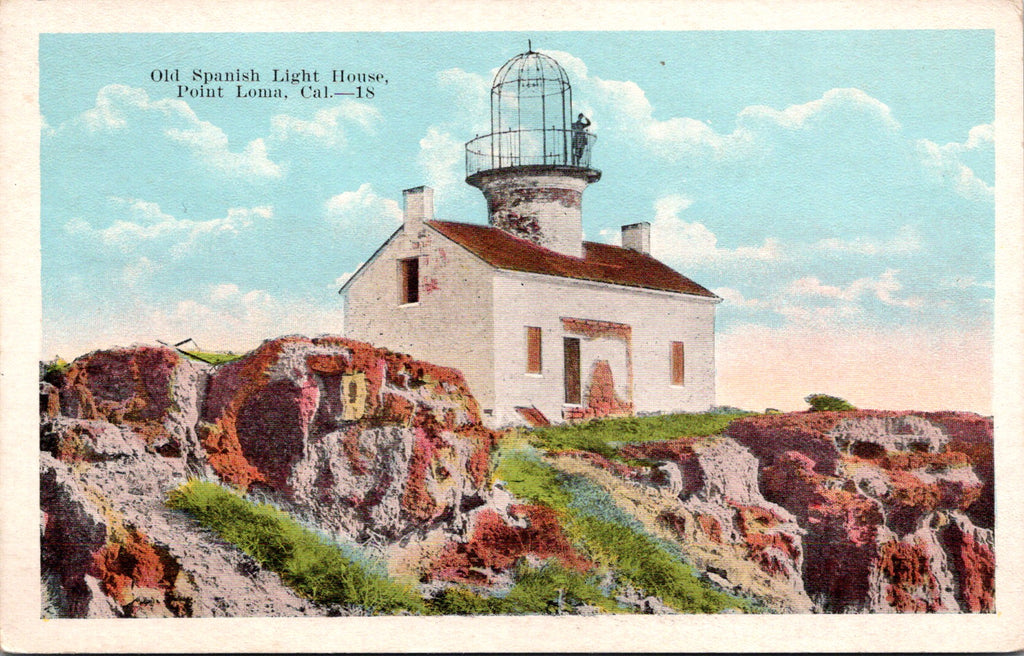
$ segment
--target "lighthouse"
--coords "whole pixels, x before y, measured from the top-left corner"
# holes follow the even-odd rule
[[[458,369],[465,376],[485,422],[494,426],[555,423],[652,412],[704,411],[714,405],[714,310],[720,297],[651,256],[650,224],[633,216],[621,226],[622,246],[582,241],[582,195],[602,175],[591,163],[595,140],[588,119],[573,107],[573,91],[566,71],[551,57],[530,49],[501,65],[490,89],[490,132],[465,143],[466,181],[481,190],[487,202],[487,224],[435,217],[433,190],[423,185],[405,189],[402,224],[339,290],[346,296],[345,327],[347,336]]]
[[[587,185],[600,180],[601,173],[590,165],[595,136],[586,129],[591,123],[581,114],[573,115],[572,90],[567,73],[556,60],[531,48],[506,62],[495,75],[490,94],[490,132],[466,143],[466,182],[481,190],[486,198],[490,225],[545,248],[576,258],[583,257],[582,228],[582,195]]]

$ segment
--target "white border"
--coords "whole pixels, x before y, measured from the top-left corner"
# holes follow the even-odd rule
[[[1024,466],[1022,403],[1024,388],[1024,220],[1022,216],[1022,9],[1019,0],[913,0],[661,1],[588,0],[584,2],[463,0],[367,2],[173,1],[52,1],[6,0],[0,4],[0,196],[3,200],[0,229],[0,465],[0,642],[3,651],[169,652],[340,651],[998,651],[1024,648],[1024,608],[1021,477]],[[584,618],[265,618],[145,620],[39,620],[39,545],[36,386],[40,339],[38,35],[44,32],[202,32],[508,30],[896,29],[994,29],[996,37],[996,283],[993,411],[996,417],[997,613],[985,615],[631,616]]]

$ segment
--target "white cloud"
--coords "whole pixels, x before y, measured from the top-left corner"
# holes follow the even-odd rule
[[[236,284],[230,283],[224,283],[213,287],[210,293],[210,299],[214,301],[222,301],[237,296],[239,293],[239,288]]]
[[[722,298],[728,307],[747,309],[759,309],[768,307],[768,303],[764,300],[752,298],[746,298],[743,293],[736,289],[727,287],[719,287],[712,290],[713,293]]]
[[[854,112],[866,117],[891,130],[899,129],[899,123],[894,119],[888,106],[857,88],[834,88],[824,93],[822,98],[802,104],[792,105],[781,111],[765,106],[750,106],[741,111],[739,115],[742,122],[753,121],[757,122],[766,121],[787,129],[804,129],[821,118],[837,112]]]
[[[295,138],[311,140],[327,148],[342,149],[347,143],[345,123],[357,125],[366,131],[372,132],[382,119],[379,110],[367,104],[356,101],[347,100],[334,107],[318,110],[310,121],[285,114],[274,115],[271,120],[271,138],[278,141],[285,141]]]
[[[477,134],[483,134],[490,131],[490,104],[491,76],[486,77],[465,71],[459,68],[450,68],[437,73],[437,79],[442,90],[450,95],[452,100],[451,107],[452,112],[446,123]]]
[[[461,186],[464,176],[464,146],[463,142],[454,138],[450,133],[432,125],[426,135],[419,141],[420,151],[417,156],[417,162],[426,174],[427,183],[442,195],[454,187]]]
[[[948,143],[941,146],[926,139],[917,140],[916,146],[924,166],[935,177],[952,186],[959,195],[971,200],[990,202],[994,201],[994,186],[986,183],[961,159],[964,154],[980,151],[994,151],[994,135],[993,126],[988,123],[973,127],[969,132],[968,139],[963,143]]]
[[[169,249],[173,256],[182,256],[203,239],[218,234],[236,235],[253,225],[257,221],[270,219],[273,214],[272,208],[265,206],[246,208],[230,208],[225,217],[203,221],[196,221],[189,219],[178,219],[162,211],[158,204],[142,200],[129,198],[110,198],[116,205],[127,210],[130,220],[119,219],[107,228],[95,231],[105,245],[116,247],[126,253],[134,252],[144,244],[163,241],[161,247]],[[92,225],[77,217],[65,225],[65,231],[77,234],[86,234],[93,231]]]
[[[718,263],[737,263],[755,261],[779,261],[783,256],[781,244],[776,239],[768,238],[759,246],[743,246],[733,249],[719,248],[716,237],[703,223],[683,221],[678,215],[694,202],[686,196],[675,194],[659,198],[655,203],[655,215],[651,228],[651,247],[653,257],[681,266]]]
[[[146,256],[142,256],[127,263],[122,270],[122,280],[127,287],[133,288],[148,277],[153,272],[160,268],[155,264]]]
[[[112,83],[100,89],[94,107],[80,114],[81,121],[91,132],[121,131],[147,120],[155,120],[166,137],[187,147],[195,157],[211,168],[227,174],[247,177],[272,178],[281,177],[281,168],[267,157],[266,146],[262,139],[251,140],[239,153],[230,149],[227,135],[219,127],[200,119],[185,101],[171,98],[152,100],[145,90]]]
[[[333,283],[328,285],[328,288],[333,289],[339,289],[366,263],[363,261],[358,264],[350,271],[344,273],[335,279]]]
[[[811,247],[815,250],[827,253],[851,253],[861,255],[903,255],[918,252],[922,249],[923,244],[921,236],[913,226],[905,225],[898,228],[892,239],[884,241],[865,237],[858,237],[847,240],[836,238],[829,238],[820,240]]]
[[[401,224],[403,213],[397,201],[377,195],[370,183],[364,183],[356,191],[347,191],[332,197],[325,203],[325,220],[341,234],[351,236],[360,235],[363,239],[372,243],[378,243],[392,233]]]
[[[817,277],[806,277],[795,280],[787,286],[786,293],[792,296],[803,297],[817,297],[849,302],[856,301],[867,295],[872,295],[886,305],[913,308],[922,306],[924,301],[919,297],[898,298],[896,295],[904,286],[896,279],[897,269],[886,269],[877,279],[869,278],[860,278],[843,287],[823,284]]]

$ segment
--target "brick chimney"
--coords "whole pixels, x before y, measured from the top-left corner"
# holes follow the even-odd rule
[[[633,224],[621,226],[621,246],[644,254],[650,254],[650,234],[651,224],[647,221]]]
[[[433,194],[434,190],[426,185],[403,190],[404,209],[403,216],[404,231],[412,233],[418,233],[422,227],[423,222],[433,220],[434,216]]]

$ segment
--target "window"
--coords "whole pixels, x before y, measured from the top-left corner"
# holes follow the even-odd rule
[[[673,385],[684,385],[685,366],[684,353],[684,346],[683,342],[671,342],[671,379]]]
[[[527,358],[526,373],[537,374],[542,373],[542,344],[541,340],[542,332],[540,327],[526,327],[527,349]]]
[[[419,300],[419,281],[418,258],[410,258],[399,261],[400,269],[400,284],[399,295],[401,304],[417,303]]]

